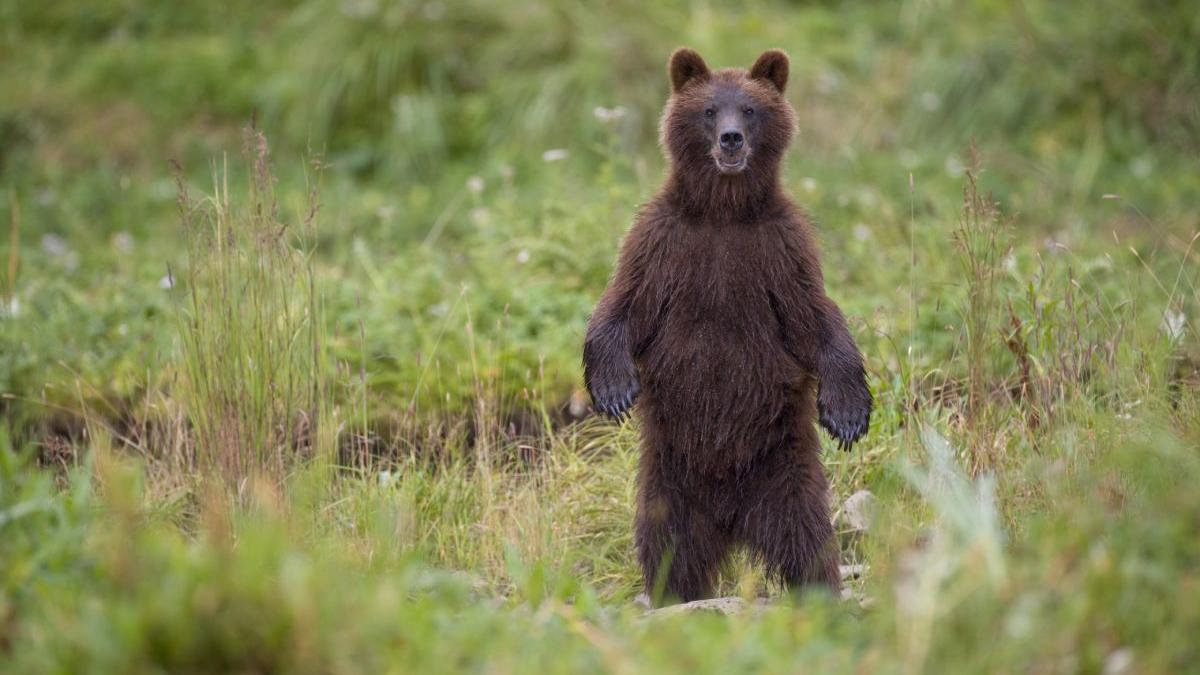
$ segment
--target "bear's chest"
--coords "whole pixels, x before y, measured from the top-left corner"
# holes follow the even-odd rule
[[[748,228],[741,231],[728,227],[698,227],[682,234],[676,248],[671,273],[674,283],[668,283],[671,306],[696,319],[753,318],[768,308],[770,270],[774,265],[772,251],[765,243],[757,230]]]

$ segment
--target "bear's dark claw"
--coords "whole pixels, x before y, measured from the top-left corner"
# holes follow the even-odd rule
[[[628,414],[640,392],[640,387],[636,379],[629,379],[622,383],[606,386],[598,386],[593,393],[593,403],[596,411],[614,419],[623,420],[629,416]]]
[[[818,422],[837,442],[840,449],[847,450],[868,431],[872,402],[871,395],[864,382],[842,388],[822,386],[818,396]]]

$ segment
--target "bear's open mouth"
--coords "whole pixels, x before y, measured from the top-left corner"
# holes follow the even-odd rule
[[[720,173],[727,175],[738,174],[744,170],[748,162],[748,155],[744,154],[734,159],[728,159],[721,155],[716,155],[714,159]]]

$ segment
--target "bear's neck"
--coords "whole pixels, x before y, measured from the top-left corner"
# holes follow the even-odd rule
[[[760,169],[749,167],[740,174],[727,176],[705,167],[701,168],[673,165],[662,192],[668,202],[687,216],[705,221],[742,222],[754,222],[777,208],[781,193],[778,168]]]

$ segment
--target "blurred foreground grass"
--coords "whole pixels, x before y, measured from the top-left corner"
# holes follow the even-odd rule
[[[6,672],[527,670],[1170,672],[1194,669],[1200,608],[1200,465],[1197,231],[1200,227],[1200,16],[1187,3],[909,2],[895,4],[437,3],[310,0],[302,3],[0,3],[0,209],[9,224],[0,255],[0,660]],[[745,65],[769,46],[790,51],[800,133],[785,180],[821,223],[827,286],[852,320],[880,406],[870,436],[850,454],[826,453],[837,503],[861,488],[877,495],[872,527],[865,535],[840,522],[844,561],[868,564],[857,604],[813,596],[752,616],[641,620],[629,604],[637,585],[630,532],[637,429],[588,418],[577,391],[581,331],[635,208],[657,185],[663,164],[653,142],[669,49],[685,42],[719,65]],[[723,591],[750,597],[772,591],[741,561],[722,577]],[[242,133],[252,116],[267,136]]]

